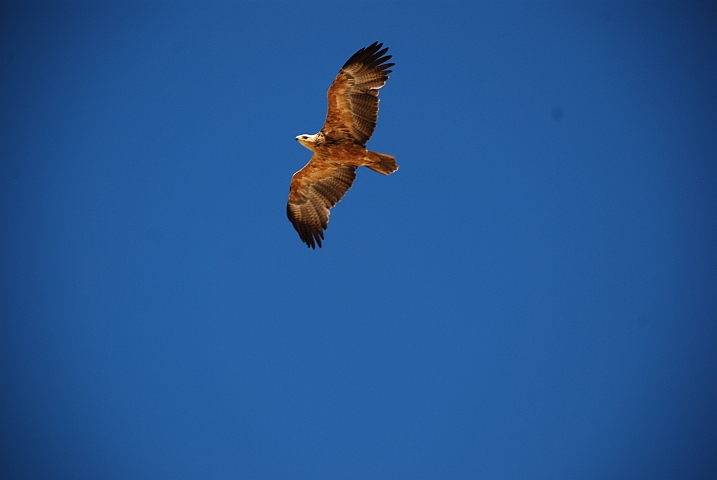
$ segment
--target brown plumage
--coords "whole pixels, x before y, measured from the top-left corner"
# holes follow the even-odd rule
[[[325,123],[320,132],[314,135],[300,135],[295,138],[304,146],[312,150],[313,155],[308,164],[292,176],[286,214],[303,240],[310,248],[321,247],[329,217],[329,211],[351,187],[356,175],[356,169],[360,166],[365,166],[377,172],[387,175],[396,171],[398,167],[393,156],[369,151],[364,147],[375,129],[378,112],[378,89],[385,85],[394,63],[386,63],[391,57],[381,43],[375,43],[356,52],[343,66],[328,91],[328,111]]]

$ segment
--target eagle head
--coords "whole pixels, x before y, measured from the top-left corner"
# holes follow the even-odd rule
[[[313,151],[315,146],[321,143],[322,138],[319,136],[324,137],[319,133],[312,135],[305,134],[299,135],[295,138],[300,144],[309,149]]]

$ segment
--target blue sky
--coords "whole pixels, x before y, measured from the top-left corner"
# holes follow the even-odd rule
[[[711,3],[271,3],[20,3],[4,3],[0,12],[0,313],[0,475],[4,478],[520,478],[569,479],[706,478],[717,475],[717,193],[717,8]],[[397,66],[382,93],[378,127],[368,147],[395,155],[401,170],[387,178],[362,168],[352,189],[334,209],[322,250],[307,250],[285,216],[290,177],[311,157],[294,136],[319,131],[326,113],[326,91],[341,65],[358,49],[378,40],[388,46]]]

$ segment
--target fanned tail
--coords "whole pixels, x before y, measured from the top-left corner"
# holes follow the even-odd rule
[[[394,156],[375,152],[370,152],[377,162],[378,163],[367,164],[366,166],[371,169],[375,171],[384,175],[388,175],[398,170],[398,166],[395,160]]]

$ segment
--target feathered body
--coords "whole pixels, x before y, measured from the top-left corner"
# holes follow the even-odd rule
[[[386,54],[388,48],[381,49],[382,44],[376,42],[356,52],[341,69],[328,91],[328,113],[323,127],[319,133],[312,135],[299,135],[295,139],[314,153],[309,163],[292,177],[286,214],[303,240],[310,248],[321,247],[329,217],[329,211],[344,195],[352,187],[358,166],[365,166],[384,175],[392,174],[398,167],[393,156],[369,151],[364,147],[375,129],[378,112],[378,89],[385,85],[393,63],[385,63],[392,57]]]

